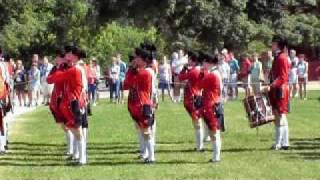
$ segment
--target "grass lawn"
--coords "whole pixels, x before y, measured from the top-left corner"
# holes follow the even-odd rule
[[[83,167],[72,167],[64,159],[64,135],[62,131],[55,123],[47,107],[41,107],[36,111],[19,117],[12,125],[10,151],[5,155],[0,157],[0,179],[122,179],[237,179],[241,178],[260,179],[285,179],[320,178],[320,112],[319,91],[312,91],[308,101],[292,100],[292,112],[289,116],[289,122],[291,146],[291,151],[269,151],[272,143],[274,129],[273,125],[266,125],[261,127],[258,132],[254,129],[250,129],[245,115],[242,101],[228,102],[225,107],[227,130],[223,135],[222,154],[222,163],[212,164],[207,163],[211,156],[211,143],[206,144],[207,151],[203,153],[194,152],[194,134],[191,121],[181,104],[173,104],[168,101],[161,103],[157,115],[157,144],[156,155],[157,163],[153,165],[144,165],[137,158],[137,137],[132,120],[129,116],[126,105],[115,105],[105,101],[100,102],[98,106],[94,108],[94,115],[90,119],[89,146],[88,144],[89,164]]]

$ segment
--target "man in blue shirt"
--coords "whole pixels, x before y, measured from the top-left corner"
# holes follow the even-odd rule
[[[231,52],[229,53],[230,59],[229,63],[230,69],[230,83],[229,88],[231,89],[232,93],[232,99],[236,99],[237,95],[238,97],[238,92],[237,83],[238,75],[240,68],[238,62],[239,61],[235,58],[233,53]]]

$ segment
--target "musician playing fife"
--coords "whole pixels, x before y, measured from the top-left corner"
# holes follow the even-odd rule
[[[275,59],[273,62],[272,67],[270,74],[270,78],[271,82],[270,86],[266,87],[265,90],[269,95],[270,102],[275,114],[276,119],[275,120],[275,143],[272,147],[272,149],[277,150],[288,150],[289,146],[289,132],[287,116],[288,110],[289,90],[288,85],[289,69],[288,56],[286,52],[288,43],[286,39],[282,37],[274,37],[272,44],[272,49]]]
[[[204,136],[202,120],[201,119],[198,105],[195,103],[196,99],[201,97],[201,94],[199,86],[200,80],[200,64],[198,56],[199,55],[194,52],[190,51],[188,53],[188,64],[184,66],[183,70],[180,72],[179,76],[179,80],[182,81],[187,81],[184,90],[184,106],[187,111],[191,117],[192,118],[192,122],[195,130],[196,142],[196,150],[200,152],[204,150],[203,143]]]

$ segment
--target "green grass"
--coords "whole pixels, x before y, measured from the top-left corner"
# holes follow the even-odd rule
[[[182,105],[173,104],[168,101],[160,104],[160,108],[157,114],[158,118],[157,139],[158,144],[156,153],[157,163],[153,165],[144,165],[137,158],[136,152],[138,148],[136,132],[134,128],[133,122],[129,116],[126,105],[116,105],[103,101],[94,110],[94,116],[90,117],[89,151],[89,165],[82,167],[72,167],[64,159],[64,136],[61,129],[55,124],[52,117],[47,108],[43,107],[36,111],[19,117],[12,126],[11,148],[7,155],[0,157],[0,179],[100,179],[104,178],[113,179],[225,179],[249,178],[254,179],[285,179],[320,178],[320,114],[319,91],[310,92],[310,99],[306,101],[294,100],[292,104],[293,111],[289,116],[290,137],[292,147],[290,151],[269,151],[273,137],[273,125],[265,125],[260,128],[258,134],[256,130],[249,128],[241,101],[227,103],[225,110],[227,125],[227,132],[223,134],[222,157],[222,162],[218,164],[211,164],[207,163],[211,156],[211,144],[207,143],[205,153],[193,152],[194,144],[194,135],[191,122]]]

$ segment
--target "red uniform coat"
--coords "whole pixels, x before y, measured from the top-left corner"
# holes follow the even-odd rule
[[[276,110],[281,114],[285,114],[288,113],[289,92],[288,82],[289,74],[289,65],[288,56],[284,53],[280,53],[278,57],[273,61],[271,72],[270,71],[271,75],[273,81],[270,88],[269,96],[272,107]]]
[[[201,114],[208,127],[211,131],[215,131],[219,129],[217,116],[216,118],[214,109],[216,104],[221,102],[221,91],[222,83],[221,78],[216,69],[214,72],[205,72],[203,78],[200,82],[200,89],[202,89],[202,101],[203,105],[201,109]]]
[[[194,96],[197,96],[201,95],[200,89],[199,87],[200,79],[199,74],[200,76],[200,69],[196,67],[193,67],[191,70],[187,71],[182,71],[179,75],[179,79],[180,81],[184,81],[186,80],[188,81],[184,89],[184,106],[185,108],[192,118],[192,120],[198,120],[199,118],[199,110],[194,107]]]
[[[59,97],[61,101],[63,97],[64,82],[56,82],[58,83],[54,83],[54,87],[51,96],[50,101],[49,108],[51,111],[57,123],[65,123],[65,120],[62,113],[59,109],[58,99]],[[59,70],[64,71],[64,68],[60,67],[59,66]],[[52,83],[47,82],[50,84]]]
[[[71,102],[75,100],[79,100],[80,108],[83,108],[85,105],[85,95],[83,91],[82,80],[81,71],[77,68],[75,66],[71,67],[65,71],[58,70],[50,75],[49,75],[47,79],[48,83],[63,83],[64,85],[63,94],[63,98],[60,106],[59,109],[63,115],[65,120],[66,120],[66,126],[70,128],[76,128],[80,126],[82,122],[77,122],[71,109]]]
[[[136,121],[140,128],[146,128],[150,125],[148,125],[148,120],[143,114],[143,105],[151,105],[152,103],[151,99],[152,83],[152,77],[150,73],[146,70],[144,69],[140,69],[136,71],[130,70],[127,71],[126,77],[124,81],[124,90],[129,90],[128,105],[128,109],[133,119]]]

